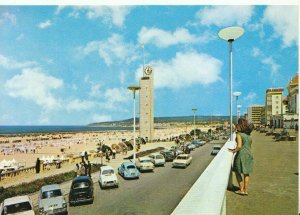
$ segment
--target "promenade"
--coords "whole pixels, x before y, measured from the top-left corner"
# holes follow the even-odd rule
[[[298,214],[298,142],[298,135],[294,130],[289,130],[289,134],[292,135],[297,136],[297,141],[282,141],[276,142],[272,137],[274,136],[265,136],[265,133],[260,133],[256,131],[252,132],[253,143],[252,148],[254,156],[254,171],[250,177],[249,190],[249,196],[244,196],[238,195],[231,191],[227,191],[226,195],[227,201],[227,215],[291,215]],[[233,182],[234,186],[238,185],[233,173]],[[283,129],[279,129],[276,131],[280,131]]]

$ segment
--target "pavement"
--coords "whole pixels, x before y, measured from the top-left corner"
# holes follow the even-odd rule
[[[282,141],[276,142],[272,136],[266,136],[265,133],[260,133],[256,131],[252,132],[252,136],[253,140],[252,149],[254,156],[254,167],[253,172],[250,176],[250,179],[248,196],[242,196],[228,190],[226,194],[227,202],[226,200],[227,215],[275,215],[298,214],[298,176],[299,172],[298,165],[298,133],[292,130],[289,130],[289,134],[297,137],[297,141]],[[233,176],[233,182],[234,186],[238,186],[234,173]],[[283,129],[277,129],[277,131],[281,131]]]

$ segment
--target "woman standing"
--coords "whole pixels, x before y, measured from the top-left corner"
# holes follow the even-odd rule
[[[233,167],[233,171],[235,172],[236,176],[239,186],[240,189],[234,193],[236,193],[242,195],[248,195],[248,188],[250,176],[250,172],[251,174],[253,170],[253,155],[251,151],[251,149],[252,139],[250,135],[254,126],[251,124],[249,125],[246,119],[240,118],[237,125],[236,126],[237,133],[236,138],[237,145],[235,149],[230,149],[231,152],[236,153],[234,160]]]

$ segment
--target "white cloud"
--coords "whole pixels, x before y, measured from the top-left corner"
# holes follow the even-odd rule
[[[255,7],[251,6],[208,6],[203,9],[199,10],[196,15],[196,17],[201,25],[207,25],[205,26],[214,25],[221,27],[237,24],[238,25],[243,25],[249,22],[253,13]]]
[[[89,42],[85,47],[79,47],[77,50],[84,56],[97,51],[99,55],[109,67],[113,62],[116,63],[129,63],[133,61],[138,58],[138,56],[136,50],[137,47],[133,44],[124,42],[123,38],[121,35],[117,34],[113,34],[111,37],[106,40]]]
[[[38,63],[33,61],[31,61],[19,62],[4,56],[0,54],[0,66],[4,67],[6,69],[18,69],[22,68],[35,66],[39,64]]]
[[[0,27],[3,24],[7,23],[11,23],[12,25],[16,25],[17,20],[15,15],[11,13],[5,12],[6,13],[2,13],[0,16]]]
[[[42,22],[37,25],[38,28],[43,29],[50,27],[52,24],[53,23],[49,20],[45,20],[47,21]]]
[[[7,92],[9,96],[17,98],[22,98],[26,100],[31,101],[40,106],[45,110],[55,109],[59,107],[59,103],[52,91],[61,88],[63,85],[63,81],[54,77],[47,75],[39,68],[33,68],[29,69],[23,69],[21,74],[17,75],[6,81],[4,87]]]
[[[77,111],[88,110],[96,106],[96,103],[92,101],[84,100],[75,99],[70,101],[65,105],[66,110],[71,111]]]
[[[271,67],[271,74],[272,76],[277,74],[278,71],[280,67],[280,65],[276,63],[272,57],[267,57],[263,59],[262,58],[262,63]]]
[[[298,6],[268,6],[264,12],[264,15],[263,22],[266,23],[270,24],[273,28],[276,35],[282,37],[284,47],[288,47],[294,44],[298,44],[299,22],[299,15]]]
[[[251,92],[246,96],[242,98],[246,101],[250,101],[250,102],[254,100],[254,98],[255,100],[257,96],[255,92]]]
[[[251,54],[253,57],[258,57],[262,55],[260,49],[256,47],[253,47]]]
[[[221,61],[213,57],[203,53],[191,52],[187,53],[178,52],[174,58],[168,62],[159,61],[155,61],[150,63],[154,69],[154,84],[156,88],[166,88],[177,89],[186,87],[192,84],[196,84],[207,85],[221,80],[220,76],[222,63]],[[141,69],[139,68],[136,73],[136,78],[141,77]]]
[[[100,91],[101,85],[99,84],[92,84],[91,89],[89,93],[89,96],[94,97],[100,97],[102,94],[101,89]]]
[[[100,19],[103,23],[108,24],[112,24],[118,27],[122,27],[124,24],[126,16],[129,14],[133,7],[129,6],[91,6],[87,7],[86,6],[82,7],[72,7],[72,11],[69,13],[69,17],[79,18],[80,14],[80,13],[84,13],[88,19]],[[55,14],[59,14],[63,9],[68,8],[66,7],[58,7],[55,13]]]
[[[198,41],[199,39],[194,35],[190,34],[188,30],[184,28],[179,28],[177,29],[173,32],[166,31],[158,28],[149,28],[143,27],[138,34],[138,39],[139,43],[147,44],[148,43],[152,43],[158,47],[162,47],[160,48],[171,46],[171,45],[182,44],[194,43]]]
[[[104,115],[94,114],[92,118],[93,122],[103,122],[112,121],[112,117],[109,115]]]
[[[116,109],[120,108],[118,106],[123,103],[126,103],[130,97],[130,93],[128,89],[127,91],[127,88],[112,88],[105,90],[105,91],[103,95],[105,100],[104,105],[105,108],[110,109]]]

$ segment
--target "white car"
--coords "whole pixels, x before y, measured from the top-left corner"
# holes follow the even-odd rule
[[[6,199],[1,203],[0,210],[0,214],[7,215],[11,214],[18,215],[33,215],[35,214],[33,208],[32,202],[29,196],[25,195],[23,196],[19,196]]]
[[[151,160],[155,167],[156,166],[164,166],[166,162],[164,156],[162,154],[158,153],[154,153],[150,155],[149,156]]]
[[[154,163],[153,165],[152,161],[150,157],[139,157],[136,161],[136,165],[139,170],[142,171],[153,171],[154,169]]]
[[[38,204],[39,212],[40,215],[49,214],[68,214],[67,203],[65,200],[61,190],[60,185],[56,184],[51,184],[53,185],[46,185],[41,188],[39,194]]]
[[[189,154],[181,154],[177,156],[175,160],[173,160],[172,166],[175,167],[182,167],[186,168],[187,166],[191,164],[192,158]]]
[[[214,144],[213,149],[211,153],[211,155],[217,155],[220,150],[221,150],[222,146],[220,145],[215,145]]]
[[[101,166],[100,168],[99,183],[101,188],[110,187],[118,187],[118,180],[113,168],[110,166]]]

